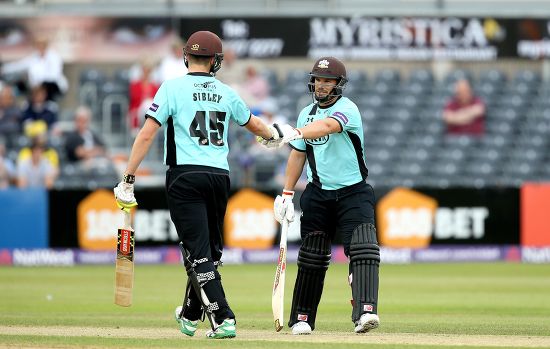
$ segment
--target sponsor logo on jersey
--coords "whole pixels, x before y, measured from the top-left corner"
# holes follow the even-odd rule
[[[335,112],[331,115],[339,120],[345,125],[349,122],[349,119],[343,113],[339,112]]]
[[[150,110],[153,112],[156,112],[158,109],[159,107],[160,106],[154,103],[153,102],[149,109]]]
[[[313,145],[322,145],[327,143],[329,139],[329,135],[328,135],[315,139],[305,139],[306,144]]]
[[[214,89],[217,87],[214,85],[214,81],[210,81],[208,82],[200,83],[196,83],[195,82],[194,87],[199,88],[210,89]]]

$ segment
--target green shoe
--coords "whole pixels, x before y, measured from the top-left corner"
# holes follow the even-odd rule
[[[206,338],[218,339],[231,338],[236,337],[236,324],[234,319],[225,319],[221,325],[214,331],[211,330],[206,333]]]
[[[197,329],[198,325],[198,321],[193,321],[189,320],[184,317],[179,317],[182,307],[180,306],[176,308],[175,313],[175,318],[179,325],[180,329],[181,332],[188,336],[194,336],[195,332]]]

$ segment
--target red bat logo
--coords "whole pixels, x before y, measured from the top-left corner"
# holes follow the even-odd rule
[[[129,254],[131,250],[131,242],[130,240],[131,236],[131,232],[127,230],[121,230],[121,239],[120,246],[119,248],[121,253],[125,255]]]

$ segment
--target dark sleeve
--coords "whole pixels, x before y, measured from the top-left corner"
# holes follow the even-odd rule
[[[252,115],[252,114],[250,114],[248,120],[243,124],[239,126],[243,127],[245,126],[250,122]]]
[[[66,136],[65,141],[65,149],[68,161],[75,162],[79,160],[77,157],[75,152],[77,147],[83,144],[83,141],[81,137],[75,133],[70,133]]]
[[[104,147],[104,143],[102,139],[94,132],[93,134],[92,132],[93,139],[95,144],[97,144],[99,146]]]
[[[146,120],[148,118],[155,122],[160,126],[162,126],[161,122],[153,116],[152,116],[148,114],[145,115]]]
[[[292,145],[293,144],[288,143],[289,146],[294,150],[301,152],[305,152],[305,150],[302,150],[297,148]]]
[[[329,116],[329,118],[331,118],[335,120],[339,123],[340,127],[340,131],[337,133],[341,133],[342,132],[344,128],[341,120],[334,116]]]

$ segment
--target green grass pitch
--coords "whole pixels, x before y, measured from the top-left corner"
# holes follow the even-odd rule
[[[181,335],[173,318],[174,308],[181,303],[186,277],[183,266],[165,265],[137,265],[135,269],[134,302],[128,309],[113,305],[114,266],[42,267],[30,268],[0,267],[0,347],[73,348],[282,348],[437,348],[497,348],[550,347],[550,266],[506,263],[484,264],[437,264],[381,265],[379,311],[382,327],[368,334],[355,335],[351,321],[350,289],[347,283],[347,265],[337,264],[331,265],[326,279],[315,332],[309,336],[291,336],[287,327],[280,333],[275,333],[271,313],[271,290],[275,269],[273,265],[231,265],[222,267],[221,272],[228,299],[237,316],[238,327],[237,338],[217,341],[203,338],[209,323],[202,323],[194,338]],[[288,316],[297,267],[293,264],[288,266],[285,296],[285,319]]]

